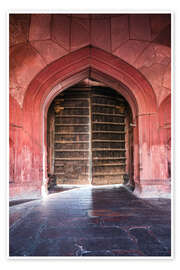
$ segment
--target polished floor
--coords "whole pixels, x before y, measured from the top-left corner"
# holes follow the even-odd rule
[[[10,256],[92,256],[96,257],[103,256],[137,256],[141,257],[156,256],[171,256],[171,204],[170,199],[140,199],[123,187],[88,187],[78,188],[54,194],[50,194],[46,199],[33,201],[10,206],[10,235],[9,239],[10,243]]]

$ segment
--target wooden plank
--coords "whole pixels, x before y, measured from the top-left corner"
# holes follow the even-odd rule
[[[126,151],[126,149],[122,149],[118,148],[120,149],[116,148],[118,149],[114,148],[92,148],[92,151]]]
[[[65,160],[73,161],[84,160],[88,160],[88,158],[74,158],[76,157],[72,158],[56,158],[55,156],[54,160],[63,160],[67,161]]]
[[[92,133],[114,133],[121,134],[125,134],[125,131],[101,131],[103,130],[97,131],[93,130]]]
[[[83,150],[85,149],[81,150],[83,149],[56,149],[53,151],[58,152],[89,152],[89,149]]]
[[[125,161],[126,157],[93,157],[93,160],[119,160],[124,159]]]
[[[65,167],[65,165],[69,162],[66,160],[67,163],[59,164],[57,164],[58,161],[55,162],[57,163],[53,166],[58,167]],[[81,167],[85,167],[83,168],[89,167],[89,164],[85,164],[81,163]],[[69,163],[72,161],[70,160],[69,159],[70,162]],[[76,163],[76,162],[77,161],[73,162]],[[60,162],[62,162],[61,160]],[[81,161],[82,161],[82,160],[81,159]],[[85,161],[86,161],[86,160],[85,159]]]
[[[102,164],[94,164],[93,167],[98,167],[111,166],[126,166],[126,164],[124,163],[106,163]]]
[[[70,102],[72,100],[78,100],[76,101],[83,100],[88,100],[89,98],[90,97],[85,98],[73,97],[74,98],[69,98]],[[63,101],[61,102],[66,101],[65,99],[61,99],[57,98],[56,101]],[[67,100],[68,102],[68,99]]]
[[[61,172],[57,172],[54,174],[59,175],[65,175],[65,172],[59,173]],[[81,173],[81,175],[88,176],[90,175],[87,173]]]
[[[112,176],[123,175],[126,173],[124,172],[120,173],[93,173],[93,177],[104,176]]]
[[[65,106],[67,107],[64,107],[64,109],[83,109],[87,108],[85,109],[90,108],[86,106],[82,107],[84,106],[78,107],[74,107],[68,106],[70,107]]]
[[[89,180],[92,185],[92,175],[93,167],[92,152],[92,99],[90,96],[89,101],[89,125],[90,123],[89,130],[89,141],[90,139],[89,148]]]
[[[98,113],[94,112],[93,111],[92,115],[96,115],[109,116],[116,116],[114,117],[119,116],[123,116],[126,114],[122,113],[114,114],[106,113],[102,113],[96,112]]]
[[[75,135],[88,134],[89,136],[89,132],[55,132],[55,134],[66,135],[66,134],[69,135]]]
[[[67,118],[65,117],[69,118],[73,117],[77,117],[80,118],[78,117],[83,118],[89,118],[89,115],[60,115],[56,114],[56,118]]]
[[[125,126],[125,123],[113,122],[98,122],[94,121],[91,123],[96,124],[101,124],[114,125],[120,125]]]
[[[89,143],[89,141],[55,141],[55,143],[68,144],[75,143],[79,144],[80,143]]]
[[[113,97],[113,96],[102,94],[103,95],[99,94],[92,94],[92,97],[97,97],[106,98],[114,100],[118,100],[119,101],[124,102],[124,99],[120,98],[119,98],[116,96]]]
[[[105,107],[110,107],[117,108],[122,107],[117,105],[111,104],[106,104],[96,103],[92,103],[92,106],[96,106]]]
[[[83,123],[77,124],[73,123],[67,124],[62,124],[56,123],[55,126],[89,126],[89,124]]]
[[[125,142],[125,138],[124,140],[110,140],[112,139],[107,140],[101,139],[103,140],[98,139],[94,139],[91,141],[96,142],[109,142],[113,143],[118,142]]]

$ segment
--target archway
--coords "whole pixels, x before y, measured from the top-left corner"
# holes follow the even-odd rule
[[[46,147],[47,121],[47,113],[49,106],[56,95],[62,92],[62,91],[84,79],[89,78],[102,82],[119,92],[128,102],[132,110],[134,127],[133,131],[134,139],[134,180],[137,188],[140,184],[141,179],[146,179],[153,178],[151,170],[151,166],[147,165],[151,144],[158,142],[156,137],[150,138],[149,135],[152,124],[155,128],[157,124],[156,103],[156,98],[152,88],[140,72],[128,64],[116,57],[100,49],[94,47],[88,46],[63,57],[51,64],[37,75],[35,79],[30,84],[26,93],[23,106],[24,124],[25,135],[24,138],[24,144],[31,149],[33,165],[33,173],[32,180],[37,186],[42,187],[42,181],[45,188],[47,181],[46,169],[47,159]],[[29,129],[31,132],[29,135]]]
[[[132,114],[130,106],[124,98],[114,90],[97,81],[88,79],[82,81],[74,86],[67,89],[55,97],[48,110],[47,119],[47,171],[48,175],[51,180],[50,187],[54,184],[59,185],[85,185],[90,184],[95,185],[118,184],[124,184],[129,185],[133,188],[134,171],[133,168],[133,131]]]

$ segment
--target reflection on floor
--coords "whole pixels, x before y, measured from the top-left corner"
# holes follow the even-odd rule
[[[135,196],[124,187],[90,187],[78,188],[49,195],[46,200],[37,200],[17,205],[10,207],[10,256],[111,256],[171,256],[171,204],[170,199],[140,199]]]
[[[49,188],[48,193],[50,194],[57,193],[70,190],[80,187],[81,186],[77,186],[73,185],[75,186],[69,185],[54,185],[56,186],[51,186],[53,187]]]
[[[73,189],[78,187],[79,186],[65,185],[55,185],[57,186],[52,186],[50,189],[49,187],[48,194],[52,194],[62,192]],[[32,201],[37,200],[35,199],[22,199],[20,200],[13,200],[9,201],[9,205],[10,207],[13,206],[20,204],[26,203]]]

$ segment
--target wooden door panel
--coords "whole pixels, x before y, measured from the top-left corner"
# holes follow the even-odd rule
[[[71,88],[58,96],[55,100],[54,105],[61,108],[56,114],[55,123],[55,131],[54,152],[55,164],[54,169],[54,173],[56,176],[57,184],[89,184],[89,131],[90,133],[89,126],[89,92]]]
[[[125,141],[125,120],[124,122],[125,115],[123,110],[125,105],[124,103],[124,99],[120,98],[118,94],[114,90],[109,91],[107,88],[100,91],[96,88],[93,88],[91,100],[92,108],[92,183],[97,185],[106,184],[118,184],[123,183],[123,176],[125,173],[126,168]]]
[[[53,160],[49,163],[54,165],[54,173],[56,176],[57,184],[92,184],[96,185],[107,184],[119,184],[124,182],[124,175],[127,174],[127,169],[133,166],[127,166],[127,158],[129,151],[127,141],[127,129],[126,108],[128,105],[124,98],[112,89],[99,87],[81,87],[75,86],[65,91],[56,97],[51,107],[54,107],[55,114],[54,127],[54,140],[52,148],[53,150]]]

